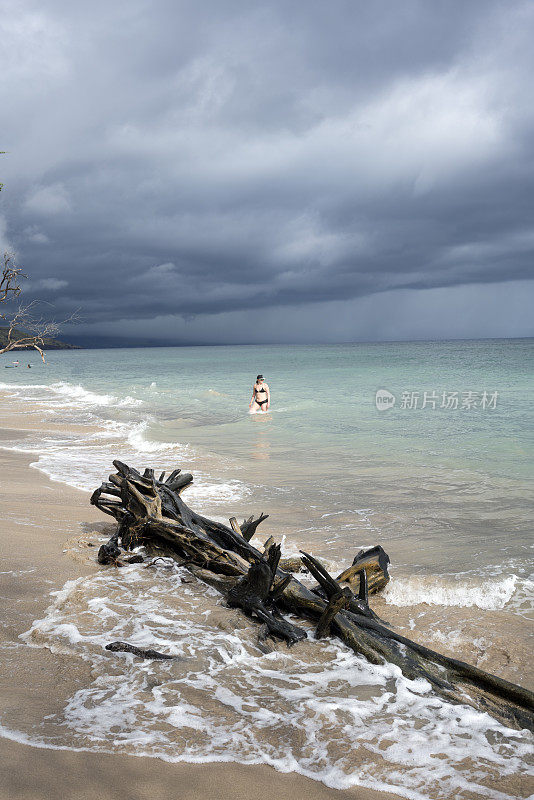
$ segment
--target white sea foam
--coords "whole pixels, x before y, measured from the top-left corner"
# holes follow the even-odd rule
[[[70,405],[97,407],[121,406],[126,407],[136,407],[142,405],[142,400],[127,396],[121,397],[89,391],[79,384],[71,384],[64,381],[50,384],[28,384],[24,385],[16,384],[0,383],[0,390],[12,392],[12,396],[22,400],[33,402],[37,399],[44,399],[43,394],[50,393],[57,399],[59,403],[63,400]]]
[[[171,565],[154,579],[154,572],[139,565],[103,573],[66,584],[42,620],[36,621],[24,640],[31,644],[77,655],[90,662],[95,681],[70,698],[64,717],[74,749],[120,750],[139,755],[151,755],[171,761],[234,761],[271,764],[282,771],[297,771],[337,788],[358,785],[392,789],[412,798],[478,795],[501,800],[511,795],[485,786],[525,768],[528,743],[525,734],[507,730],[486,715],[438,700],[424,683],[406,681],[395,667],[373,667],[343,648],[328,642],[303,643],[289,652],[283,649],[261,659],[255,646],[256,632],[239,614],[217,606],[215,592],[181,582],[180,571]],[[136,399],[89,391],[72,384],[56,384],[55,389],[37,384],[30,388],[12,386],[11,391],[50,412],[92,425],[83,436],[58,435],[24,442],[25,452],[36,453],[36,466],[56,479],[91,491],[109,471],[112,458],[118,457],[137,466],[144,465],[146,454],[156,470],[193,463],[196,455],[182,444],[151,441],[152,420],[139,417]],[[491,608],[511,607],[524,583],[509,584],[515,573],[502,580],[470,575],[459,580],[439,575],[419,584],[395,576],[386,593],[389,601],[404,605],[442,599],[444,604]],[[246,495],[251,489],[238,481],[218,484],[195,469],[199,483],[187,490],[193,504],[201,505],[215,499],[226,505]],[[187,661],[139,664],[130,654],[106,654],[102,645],[117,638],[183,656]],[[342,514],[358,515],[359,527],[365,527],[373,509],[334,512],[313,531],[337,534],[346,526]],[[41,735],[39,746],[52,746]]]
[[[296,771],[339,789],[357,785],[393,790],[409,798],[477,796],[500,800],[513,796],[506,789],[506,779],[524,769],[533,752],[528,733],[511,730],[472,708],[449,704],[434,695],[427,682],[406,680],[395,665],[374,666],[333,641],[305,642],[289,651],[284,648],[262,657],[255,646],[255,629],[239,613],[219,606],[217,593],[196,582],[182,584],[183,572],[172,562],[163,561],[157,571],[137,565],[69,581],[56,595],[46,613],[22,638],[30,644],[82,657],[91,663],[94,681],[69,698],[64,716],[73,748],[88,746],[94,750],[115,750],[140,755],[150,755],[172,761],[267,763],[282,771]],[[183,660],[139,663],[131,654],[108,654],[102,647],[112,640],[124,640],[180,656]]]
[[[506,608],[528,619],[533,619],[534,615],[534,575],[527,578],[522,578],[518,580],[514,593],[508,602]]]
[[[150,423],[146,420],[134,425],[130,425],[127,434],[127,440],[134,450],[143,454],[172,453],[177,453],[178,450],[182,456],[186,448],[175,443],[153,441],[146,438],[146,432]]]
[[[224,483],[200,483],[191,485],[187,491],[188,502],[193,502],[198,505],[210,501],[224,503],[235,503],[240,501],[251,494],[251,488],[239,480],[232,480]]]
[[[0,382],[0,391],[6,391],[13,390],[17,392],[22,391],[36,389],[45,389],[45,390],[49,388],[48,384],[26,384],[28,385]]]
[[[89,391],[80,385],[75,385],[63,382],[60,382],[49,385],[49,390],[59,397],[64,398],[70,402],[76,402],[93,406],[108,406],[118,401],[113,395],[105,394],[101,394]]]
[[[388,584],[383,594],[385,601],[393,605],[402,606],[410,606],[420,604],[465,607],[476,607],[488,610],[496,610],[504,608],[513,596],[518,580],[517,575],[510,575],[500,579],[488,579],[472,577],[468,580],[455,580],[451,577],[443,576],[412,576],[408,578],[397,577]]]
[[[60,421],[66,414],[68,421],[87,426],[87,434],[65,432],[43,436],[36,434],[25,439],[23,443],[2,442],[2,448],[38,456],[31,466],[41,471],[51,479],[84,491],[93,491],[110,471],[113,459],[117,458],[138,467],[150,456],[150,466],[158,472],[196,463],[199,459],[190,446],[178,442],[158,441],[150,438],[150,428],[154,423],[154,418],[144,412],[142,417],[136,412],[142,401],[128,395],[123,397],[90,391],[79,385],[61,382],[50,385],[40,384],[21,385],[4,383],[0,385],[0,390],[9,390],[12,396],[36,406],[40,412],[57,413]],[[237,502],[250,494],[250,489],[240,481],[217,482],[196,469],[194,485],[186,491],[200,507],[213,502]],[[101,416],[109,411],[115,413],[115,418]]]

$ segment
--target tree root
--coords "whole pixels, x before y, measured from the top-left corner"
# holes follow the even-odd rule
[[[281,615],[283,610],[316,623],[316,637],[335,635],[354,651],[375,664],[391,663],[397,666],[408,679],[426,679],[436,694],[451,702],[466,704],[487,712],[510,727],[534,729],[534,693],[466,663],[445,656],[398,634],[379,619],[369,606],[369,597],[387,584],[389,558],[380,545],[357,554],[351,566],[335,578],[310,554],[302,552],[302,563],[315,577],[318,585],[310,589],[280,567],[280,547],[269,541],[263,554],[249,543],[265,516],[251,517],[240,526],[236,522],[230,527],[197,514],[182,501],[181,492],[194,480],[190,474],[176,470],[164,481],[165,472],[156,480],[153,470],[146,469],[143,474],[119,461],[113,461],[116,472],[93,493],[91,502],[119,523],[117,532],[99,549],[98,560],[102,564],[116,563],[121,552],[143,544],[151,556],[170,556],[199,579],[215,587],[225,596],[229,606],[239,608],[249,617],[261,623],[258,647],[266,649],[265,639],[268,635],[285,640],[289,646],[307,637],[306,630],[291,623]]]

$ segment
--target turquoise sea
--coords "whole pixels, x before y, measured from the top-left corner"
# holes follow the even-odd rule
[[[342,515],[342,543],[350,548],[351,516],[364,509],[377,520],[375,538],[407,541],[406,558],[410,564],[429,538],[424,563],[454,569],[470,560],[484,565],[519,555],[532,531],[530,491],[534,473],[534,339],[309,346],[257,346],[50,351],[45,365],[32,355],[32,371],[25,366],[0,374],[1,386],[68,421],[104,424],[105,439],[79,443],[80,448],[92,447],[90,458],[72,465],[70,447],[62,454],[51,440],[39,463],[53,476],[80,486],[93,487],[108,469],[109,457],[133,457],[138,466],[168,459],[174,446],[178,465],[195,470],[195,465],[209,465],[210,476],[218,484],[234,484],[234,492],[218,491],[229,512],[276,509],[274,524],[286,526],[288,535],[300,527],[317,531],[319,542],[332,527],[323,515]],[[253,380],[259,371],[264,374],[273,394],[271,408],[266,414],[247,414]],[[374,400],[378,389],[389,390],[397,399],[392,409],[378,410]],[[415,552],[409,550],[414,539],[419,543]]]
[[[381,612],[406,631],[420,630],[431,647],[447,649],[497,672],[504,663],[507,677],[520,682],[529,678],[516,654],[528,651],[534,582],[532,577],[534,446],[534,339],[300,346],[240,346],[50,351],[45,364],[25,353],[0,357],[0,391],[26,413],[42,419],[42,431],[4,445],[34,454],[33,464],[53,478],[89,492],[109,474],[113,457],[141,467],[192,471],[196,481],[185,500],[206,514],[225,520],[263,511],[271,515],[259,530],[259,542],[274,534],[289,555],[305,546],[335,570],[350,562],[360,547],[381,543],[392,559],[392,577]],[[524,741],[509,738],[496,723],[473,723],[473,714],[426,703],[425,692],[393,674],[377,671],[336,645],[323,645],[320,674],[303,654],[275,652],[288,677],[265,705],[262,698],[270,681],[267,661],[257,662],[251,645],[245,652],[240,637],[222,637],[219,627],[194,629],[205,675],[196,673],[183,681],[171,676],[153,696],[152,717],[144,712],[134,723],[143,731],[142,746],[127,732],[126,698],[102,690],[107,661],[79,649],[110,634],[110,630],[84,629],[96,582],[112,616],[133,603],[147,612],[137,638],[177,648],[176,631],[192,629],[192,615],[213,613],[203,594],[187,587],[189,605],[169,609],[168,595],[157,596],[135,567],[77,585],[75,595],[61,594],[30,635],[35,643],[66,642],[99,673],[94,687],[73,698],[58,734],[76,746],[83,734],[97,749],[104,744],[103,719],[113,718],[122,732],[116,736],[116,748],[182,760],[223,759],[223,741],[234,759],[297,770],[334,786],[363,785],[391,786],[396,769],[409,767],[408,797],[513,797],[492,792],[496,778],[524,769]],[[248,414],[252,385],[256,374],[263,373],[272,391],[268,413]],[[405,731],[425,731],[425,746],[415,755]],[[461,755],[466,740],[480,759],[472,768]],[[376,392],[393,394],[394,406],[377,408]],[[393,711],[403,721],[396,733],[387,721]],[[210,747],[190,731],[210,730]],[[299,716],[289,700],[299,693],[303,710]],[[126,638],[117,621],[114,638]],[[18,357],[22,366],[4,371]],[[382,688],[370,699],[371,684]],[[389,706],[382,705],[386,686]]]

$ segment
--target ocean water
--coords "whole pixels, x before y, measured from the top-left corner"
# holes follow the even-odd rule
[[[186,469],[195,475],[195,485],[183,496],[192,507],[221,520],[266,511],[271,517],[259,528],[257,544],[273,534],[288,555],[308,548],[334,570],[348,564],[361,547],[381,543],[392,558],[392,580],[379,602],[380,612],[404,632],[521,683],[531,681],[525,661],[532,621],[532,480],[534,476],[534,340],[499,340],[306,346],[154,348],[50,352],[44,366],[33,357],[31,371],[25,365],[0,375],[0,390],[31,417],[40,416],[43,430],[3,445],[35,454],[34,465],[52,478],[90,492],[107,476],[116,457],[139,468]],[[280,646],[272,655],[259,657],[253,625],[223,606],[217,592],[187,581],[185,572],[163,563],[157,574],[138,566],[85,577],[59,588],[43,620],[36,620],[24,641],[77,655],[91,662],[95,681],[70,699],[62,718],[47,722],[43,745],[117,749],[175,760],[238,760],[302,772],[332,785],[403,786],[406,797],[519,797],[513,781],[528,768],[528,734],[509,731],[485,715],[438,700],[423,683],[406,681],[395,667],[373,667],[335,642],[306,642],[290,651]],[[101,650],[113,638],[142,643],[184,656],[184,661],[139,665],[130,655],[120,659],[120,670]],[[262,372],[271,388],[272,404],[268,413],[247,413],[255,374]],[[376,407],[379,389],[395,397],[392,408]]]

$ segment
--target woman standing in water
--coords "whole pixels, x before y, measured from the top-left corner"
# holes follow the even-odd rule
[[[270,405],[270,391],[268,386],[265,382],[262,374],[258,375],[255,383],[253,387],[252,396],[249,406],[252,411],[261,411],[266,412]]]

